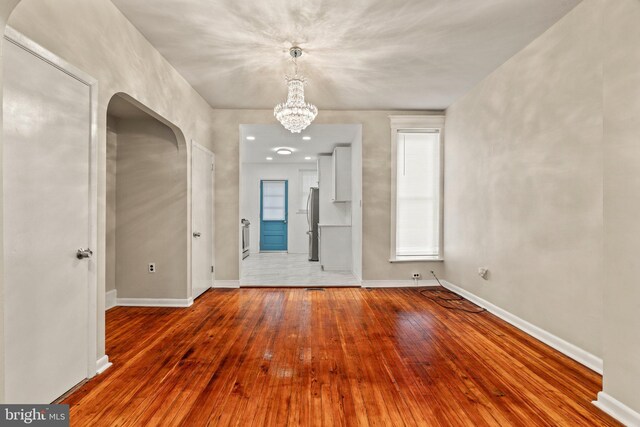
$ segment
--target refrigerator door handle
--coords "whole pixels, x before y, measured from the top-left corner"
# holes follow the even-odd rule
[[[307,219],[309,230],[312,230],[311,219],[310,214],[311,216],[310,207],[312,194],[312,190],[310,187],[310,189],[307,201]]]

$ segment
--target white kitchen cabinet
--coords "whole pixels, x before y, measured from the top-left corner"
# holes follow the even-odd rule
[[[332,154],[328,155],[320,155],[318,161],[319,189],[319,219],[321,224],[351,224],[351,203],[336,203],[332,200],[333,194],[333,187]]]
[[[323,270],[328,271],[352,271],[352,250],[351,227],[350,225],[319,224],[319,261]]]
[[[351,201],[351,147],[336,147],[333,152],[332,157],[332,177],[333,181],[332,186],[332,202],[347,202]]]

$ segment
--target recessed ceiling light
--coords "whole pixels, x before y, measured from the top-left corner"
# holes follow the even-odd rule
[[[287,156],[292,154],[292,150],[283,148],[279,149],[275,152],[279,155],[282,155]]]
[[[246,139],[252,141],[256,139],[255,136],[247,136]]]
[[[311,157],[307,156],[306,158],[305,156],[305,160],[311,160]]]
[[[274,159],[271,157],[266,157],[266,160],[270,160],[269,161]]]
[[[306,140],[311,140],[311,137],[309,136],[303,136],[303,138],[301,139]]]

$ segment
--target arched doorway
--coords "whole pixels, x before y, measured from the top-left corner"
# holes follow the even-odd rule
[[[106,185],[106,290],[109,302],[127,306],[190,306],[190,297],[188,283],[188,208],[187,153],[183,138],[170,127],[143,109],[141,105],[125,95],[116,93],[110,101],[107,112]]]

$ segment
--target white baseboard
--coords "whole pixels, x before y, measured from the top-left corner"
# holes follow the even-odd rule
[[[152,298],[117,298],[117,306],[126,306],[149,307],[190,307],[193,303],[193,298],[184,299]]]
[[[487,301],[463,289],[444,280],[441,280],[442,284],[448,289],[474,303],[535,338],[555,349],[599,374],[603,374],[603,360],[588,352],[534,325]]]
[[[110,291],[106,292],[105,297],[105,311],[117,306],[117,290],[115,289]]]
[[[430,279],[432,280],[420,280],[416,281],[410,280],[362,280],[362,287],[367,288],[388,288],[429,287],[438,286],[437,281]]]
[[[616,399],[604,392],[599,392],[597,400],[592,402],[597,407],[623,424],[628,427],[640,427],[640,414],[622,403]]]
[[[112,366],[112,364],[109,360],[108,356],[106,354],[96,361],[96,375],[98,375],[102,373]]]
[[[216,280],[215,279],[213,288],[240,288],[240,281],[238,280]]]

